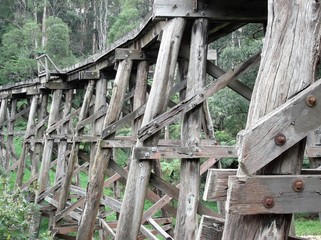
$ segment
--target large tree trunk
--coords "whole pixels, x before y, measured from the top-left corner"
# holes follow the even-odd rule
[[[295,0],[291,1],[283,0],[268,0],[268,11],[269,9],[267,32],[265,37],[261,64],[255,86],[249,112],[248,118],[247,129],[259,119],[287,101],[292,97],[315,81],[315,72],[319,59],[321,27],[321,9],[319,1],[311,0]],[[223,239],[286,239],[289,229],[292,215],[261,215],[247,216],[227,215],[223,237]],[[300,172],[304,152],[305,140],[302,140],[280,156],[267,166],[256,173],[258,174],[292,174]],[[243,175],[242,169],[239,168],[238,175]],[[240,153],[239,160],[242,160],[242,153]]]

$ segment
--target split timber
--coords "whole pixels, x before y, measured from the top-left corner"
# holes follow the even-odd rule
[[[76,65],[59,70],[46,55],[39,57],[38,78],[0,87],[0,154],[1,166],[6,172],[17,172],[16,185],[27,191],[36,184],[35,202],[40,205],[40,214],[35,213],[31,222],[30,235],[33,240],[37,238],[41,217],[49,217],[51,234],[62,239],[79,239],[90,239],[97,233],[100,239],[157,239],[161,237],[168,239],[221,239],[224,225],[224,214],[215,213],[199,201],[199,178],[224,157],[237,157],[234,147],[218,145],[215,140],[207,103],[208,98],[224,87],[229,87],[246,99],[251,100],[252,90],[237,78],[260,62],[260,54],[255,55],[226,72],[207,59],[208,44],[251,22],[266,24],[267,17],[267,0],[207,1],[193,1],[179,0],[171,1],[155,0],[153,14],[138,28],[121,39],[107,50],[95,55]],[[226,200],[227,188],[234,193],[228,203],[228,209],[237,214],[278,213],[295,212],[295,204],[285,207],[283,203],[293,196],[286,184],[298,180],[310,185],[307,192],[312,194],[311,201],[320,201],[319,195],[312,195],[320,184],[314,176],[320,174],[319,170],[301,172],[308,177],[297,176],[274,178],[258,178],[247,176],[248,190],[271,181],[270,195],[275,191],[284,191],[284,198],[276,208],[262,206],[261,201],[245,191],[238,202],[240,184],[245,178],[234,177],[235,171],[212,169],[207,176],[204,200],[222,202]],[[181,183],[174,187],[163,179],[159,159],[170,160],[174,158],[181,158]],[[267,152],[258,163],[252,162],[243,168],[251,174],[290,147],[290,143],[281,149],[271,146],[274,156]],[[321,123],[316,117],[317,106],[309,109],[313,123],[307,126],[303,124],[306,119],[297,117],[306,128],[297,129],[293,144],[306,136],[307,132],[318,127]],[[304,107],[297,104],[288,104],[255,128],[259,133],[261,128],[273,125],[273,120],[287,112],[299,111]],[[317,130],[309,136],[306,154],[312,160],[320,158],[319,134]],[[182,118],[182,139],[169,139],[167,132],[169,126]],[[319,83],[296,96],[293,101],[302,102],[312,90],[315,96],[320,97]],[[128,161],[122,166],[118,160],[119,148],[127,153]],[[175,103],[169,99],[173,94],[178,94],[181,102]],[[208,74],[216,79],[206,86],[204,81]],[[131,126],[131,135],[124,136],[122,130]],[[300,210],[309,211],[321,209],[313,205]],[[18,140],[23,152],[18,153],[14,147]],[[151,207],[144,211],[145,200],[152,202]],[[174,198],[178,201],[177,210],[171,202]],[[109,189],[114,190],[114,197],[106,193]],[[286,182],[276,189],[277,181]],[[270,131],[272,140],[277,132]],[[174,234],[173,219],[177,220]],[[21,122],[28,122],[23,128]],[[206,161],[200,165],[200,158]],[[262,140],[262,148],[267,147]],[[303,194],[300,188],[296,193]]]

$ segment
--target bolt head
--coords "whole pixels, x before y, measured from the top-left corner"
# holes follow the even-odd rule
[[[302,192],[304,189],[304,182],[300,179],[295,180],[292,184],[292,187],[294,191],[298,192]]]
[[[281,146],[285,144],[286,142],[286,136],[284,134],[280,133],[278,133],[275,137],[274,139],[276,144],[279,146]]]
[[[272,208],[274,205],[275,204],[274,199],[272,196],[267,196],[265,197],[264,197],[262,202],[264,206],[264,207],[268,208]]]
[[[316,97],[312,95],[308,96],[306,100],[306,104],[310,107],[314,107],[316,105],[317,101]]]

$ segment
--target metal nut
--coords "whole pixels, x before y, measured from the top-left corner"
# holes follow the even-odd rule
[[[275,143],[279,146],[283,146],[286,142],[286,136],[284,134],[280,133],[278,133],[275,137],[274,139]]]
[[[316,104],[317,100],[315,96],[311,95],[309,95],[306,100],[306,104],[310,107],[314,107]]]
[[[298,179],[296,180],[292,183],[292,187],[295,192],[302,192],[304,189],[304,183],[302,179]]]
[[[267,196],[263,198],[262,203],[264,206],[264,207],[268,208],[272,208],[274,205],[275,204],[274,199],[272,196]]]

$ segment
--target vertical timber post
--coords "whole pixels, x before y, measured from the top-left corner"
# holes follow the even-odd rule
[[[194,159],[181,159],[180,180],[180,188],[176,221],[175,235],[175,239],[180,240],[191,240],[196,239],[198,226],[197,211],[199,198],[200,172],[200,161],[199,157]],[[206,75],[207,47],[207,35],[208,19],[197,19],[194,23],[192,30],[191,46],[187,80],[186,98],[187,98],[192,96],[203,87]],[[193,146],[197,146],[200,144],[202,104],[184,115],[182,127],[182,145],[188,147]]]
[[[104,185],[104,180],[112,151],[111,149],[101,149],[101,140],[97,144],[97,150],[91,169],[86,195],[86,201],[82,215],[77,235],[77,240],[86,239],[92,239],[95,227],[96,220]],[[105,128],[114,122],[118,120],[121,112],[128,83],[133,63],[129,58],[120,62],[118,66],[117,72],[110,102],[104,121],[103,127]],[[114,138],[114,133],[111,137],[109,138]]]
[[[15,119],[17,111],[17,100],[16,98],[12,98],[11,100],[10,107],[10,111],[8,115],[8,131],[9,135],[7,141],[8,150],[7,151],[7,162],[5,168],[6,171],[9,168],[10,164],[10,160],[13,159],[14,151],[13,143],[14,135],[14,124],[16,119]]]
[[[57,163],[55,179],[55,183],[61,179],[62,179],[65,174],[66,168],[66,156],[65,156],[67,148],[67,138],[63,139],[61,139],[58,146],[58,152]],[[63,114],[62,118],[66,118],[68,114],[70,114],[72,106],[72,104],[73,90],[68,90],[65,95],[65,100],[64,105]],[[60,135],[64,135],[66,136],[68,132],[68,126],[69,126],[68,122],[64,124],[63,125],[58,131]]]
[[[58,212],[62,211],[65,207],[67,200],[69,196],[70,187],[71,185],[73,172],[77,161],[78,160],[79,144],[74,138],[73,141],[68,162],[65,176],[60,192],[58,204],[57,211]],[[78,121],[80,122],[85,119],[88,112],[90,103],[92,98],[95,82],[96,81],[92,80],[88,82],[88,83],[83,101],[79,115]],[[76,128],[76,132],[74,137],[78,137],[82,133],[82,129],[77,130],[77,126]]]
[[[169,90],[173,81],[176,64],[179,50],[185,25],[185,19],[180,18],[176,18],[169,21],[165,27],[163,34],[156,64],[154,78],[150,94],[143,119],[142,126],[146,124],[159,114],[165,111],[169,97]],[[145,197],[151,172],[152,164],[152,160],[146,160],[132,159],[125,191],[123,202],[121,209],[121,213],[117,228],[116,236],[116,240],[136,240],[141,223]],[[157,144],[159,136],[160,135],[156,134],[142,142],[137,142],[136,146],[149,146]]]
[[[1,100],[0,115],[0,130],[3,131],[3,129],[4,129],[2,125],[6,119],[7,113],[6,115],[7,111],[8,99],[3,99]],[[1,168],[4,168],[6,160],[6,155],[5,153],[6,151],[7,150],[0,146],[0,154]],[[4,141],[4,137],[2,133],[0,133],[0,141],[2,142]]]
[[[25,163],[30,147],[30,143],[27,143],[27,139],[31,130],[35,125],[35,118],[37,110],[38,102],[38,95],[34,95],[32,98],[30,110],[28,118],[28,121],[25,133],[21,156],[20,157],[18,169],[17,173],[16,184],[17,186],[21,186],[22,185],[25,168]]]
[[[295,0],[291,1],[281,0],[268,0],[268,24],[262,54],[262,59],[254,90],[249,112],[247,129],[259,119],[290,99],[293,96],[311,84],[316,78],[316,70],[320,56],[321,22],[321,4],[317,1],[305,1]],[[292,214],[271,214],[244,216],[227,214],[223,237],[224,240],[241,239],[287,239],[288,234],[292,218]],[[257,174],[295,174],[300,172],[304,153],[305,139],[303,139],[262,169],[257,172]],[[245,175],[240,166],[238,170],[238,175]],[[242,151],[239,155],[239,160],[242,160]],[[229,201],[229,194],[226,200]],[[242,141],[238,144],[242,145]]]
[[[39,194],[46,190],[48,186],[49,182],[49,175],[51,159],[54,142],[54,139],[49,139],[46,135],[43,151],[43,153],[41,165],[39,177],[38,179],[39,189],[38,188],[36,199],[38,198]],[[48,128],[49,128],[58,120],[59,114],[60,105],[62,97],[62,90],[55,90],[52,96],[52,101],[50,110],[49,115],[48,124]]]

